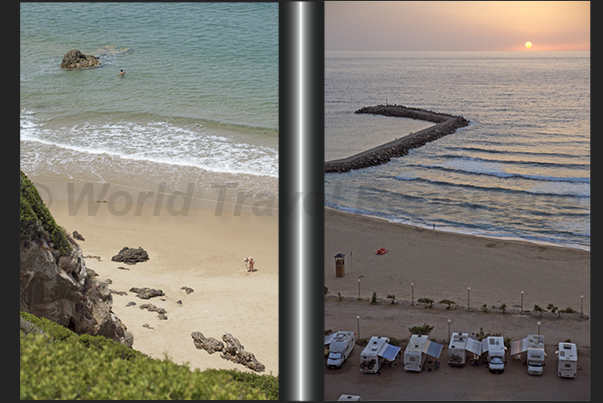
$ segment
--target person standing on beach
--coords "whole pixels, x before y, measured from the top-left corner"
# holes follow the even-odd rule
[[[122,70],[124,69],[120,70],[120,73],[117,74],[122,77],[125,75],[125,72]]]
[[[248,268],[248,272],[253,272],[254,268],[254,265],[255,261],[253,257],[249,256],[250,257],[246,257],[244,260],[246,263],[246,267]]]

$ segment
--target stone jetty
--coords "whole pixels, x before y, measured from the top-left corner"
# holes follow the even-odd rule
[[[420,147],[427,143],[453,133],[457,130],[468,125],[469,121],[462,117],[415,108],[411,108],[400,105],[379,105],[362,108],[354,112],[359,114],[364,113],[389,116],[409,118],[434,122],[436,125],[420,131],[370,149],[349,157],[325,162],[325,173],[336,173],[347,172],[354,169],[359,169],[382,164],[389,162],[391,158],[400,157],[408,154],[409,150]]]

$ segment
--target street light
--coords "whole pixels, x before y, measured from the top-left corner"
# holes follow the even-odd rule
[[[448,319],[448,340],[450,344],[451,336],[450,329],[451,323],[451,319]]]
[[[468,302],[467,311],[471,310],[470,309],[470,287],[467,288],[468,294]]]
[[[583,317],[583,298],[584,298],[582,294],[581,297],[581,311],[580,316]]]
[[[360,336],[359,333],[359,322],[360,316],[357,316],[357,339],[361,338],[358,336]]]
[[[358,280],[358,299],[360,299],[360,284],[361,280],[359,278]]]
[[[537,332],[538,336],[540,334],[540,330],[541,322],[537,322],[538,330],[538,334]]]
[[[521,291],[521,314],[523,314],[523,301],[524,293],[525,292]]]

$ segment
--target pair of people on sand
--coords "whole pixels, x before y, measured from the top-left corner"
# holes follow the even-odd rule
[[[255,261],[253,257],[250,256],[243,259],[246,263],[246,267],[249,269],[246,271],[250,272],[253,272],[254,268],[254,265]]]

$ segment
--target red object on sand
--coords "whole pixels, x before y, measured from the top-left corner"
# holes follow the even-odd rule
[[[380,248],[380,249],[376,251],[376,254],[382,255],[388,252],[389,251],[384,248]]]

